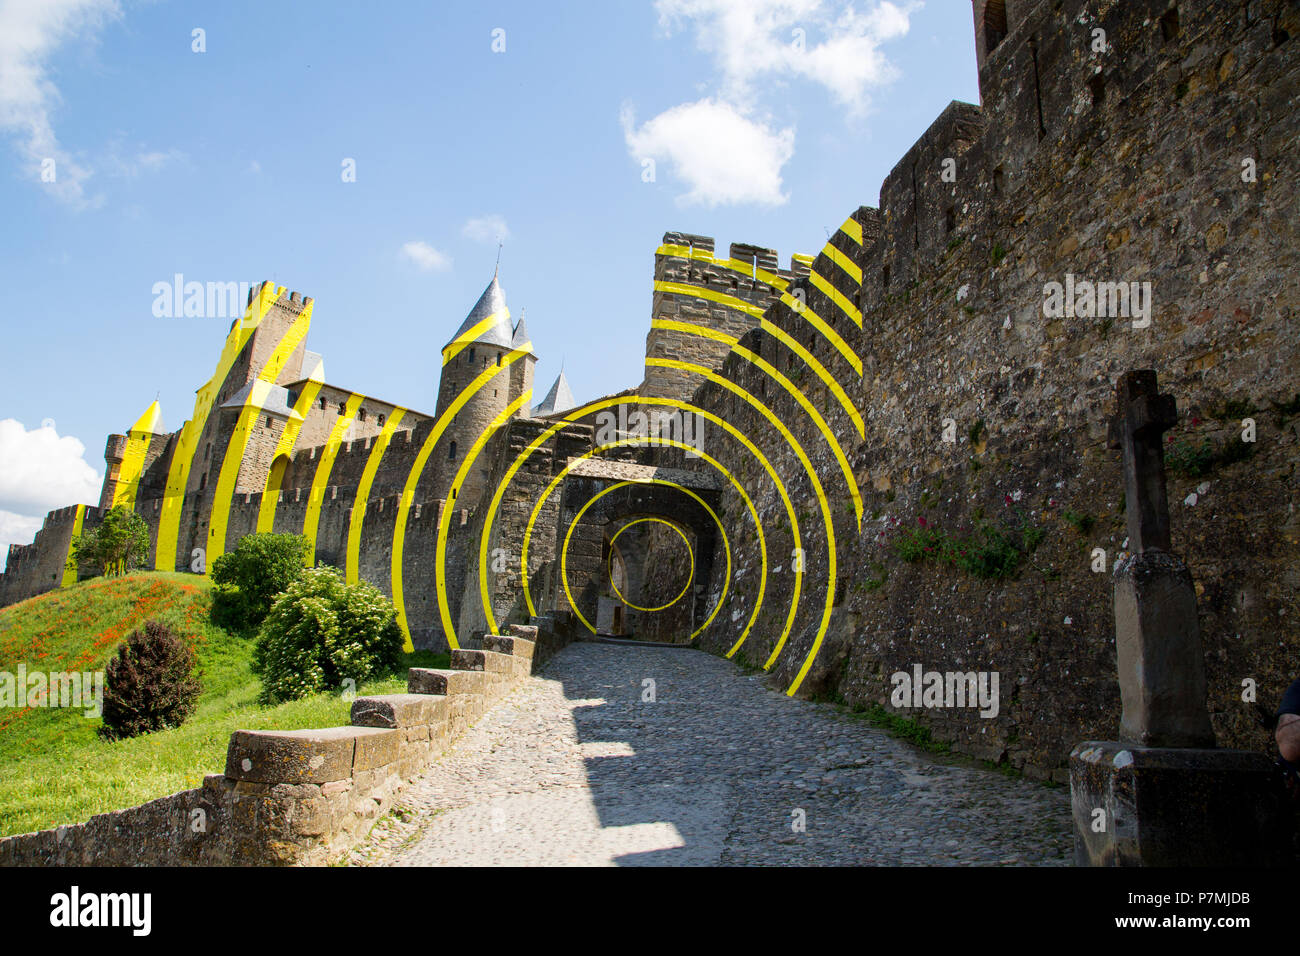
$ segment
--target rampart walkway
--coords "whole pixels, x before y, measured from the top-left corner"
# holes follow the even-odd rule
[[[398,800],[399,812],[380,823],[351,861],[371,865],[922,865],[1067,863],[1070,843],[1069,793],[973,767],[942,764],[831,706],[788,699],[724,660],[694,650],[643,648],[583,643],[564,649],[540,675],[503,701]],[[654,701],[643,701],[646,679],[654,680]],[[807,820],[805,833],[793,828],[799,810]]]

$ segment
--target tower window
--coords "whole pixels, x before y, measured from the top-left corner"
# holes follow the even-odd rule
[[[452,461],[456,460],[457,454],[457,443],[453,440],[449,446],[448,460]]]
[[[345,411],[345,403],[340,401],[338,408],[337,416],[343,416]]]
[[[384,425],[385,417],[382,413],[377,415],[377,424],[380,428]]]
[[[364,409],[358,409],[358,421],[365,422],[366,418],[366,413]]]
[[[471,363],[474,361],[475,355],[475,349],[471,348],[469,351],[468,362]]]
[[[327,399],[323,397],[319,399],[320,405],[321,410],[327,410]]]
[[[1005,38],[1008,32],[1008,25],[1005,0],[988,0],[984,12],[985,56],[989,55]]]
[[[496,357],[496,364],[499,368],[502,363],[502,357],[499,352]]]
[[[270,429],[273,428],[273,420],[271,416],[267,416],[266,421],[266,428]]]

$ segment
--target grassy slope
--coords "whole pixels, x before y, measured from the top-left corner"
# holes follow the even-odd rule
[[[90,580],[0,610],[0,670],[14,673],[21,662],[31,671],[101,670],[122,639],[150,617],[164,621],[189,640],[197,653],[203,690],[196,713],[182,727],[111,744],[97,737],[98,718],[87,719],[81,710],[49,708],[0,710],[0,836],[84,821],[94,814],[130,806],[201,784],[204,774],[223,771],[229,735],[235,729],[296,729],[347,725],[351,703],[336,694],[323,694],[269,708],[256,704],[260,683],[250,670],[252,642],[209,624],[210,584],[205,578],[180,573],[142,573],[109,580]],[[391,677],[361,686],[359,694],[405,692],[405,666],[446,666],[446,658],[417,652]]]

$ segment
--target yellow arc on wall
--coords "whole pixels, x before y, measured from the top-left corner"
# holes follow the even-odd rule
[[[261,501],[256,531],[260,533],[273,533],[276,513],[283,481],[283,471],[276,468],[276,462],[282,458],[291,455],[303,424],[309,411],[314,404],[323,382],[314,379],[307,382],[292,409],[298,417],[288,420],[278,443]]]
[[[358,579],[360,541],[370,492],[381,461],[405,412],[403,408],[394,408],[386,420],[383,428],[371,448],[355,497],[350,520],[346,551],[345,578],[348,583],[356,583]]]
[[[136,498],[146,456],[160,419],[160,403],[154,400],[129,431],[127,446],[119,470],[118,479],[111,506],[125,506],[133,509]]]
[[[171,459],[159,520],[154,562],[156,570],[175,571],[179,532],[179,524],[190,472],[197,447],[218,394],[237,358],[283,289],[265,282],[254,299],[250,302],[242,318],[232,325],[213,376],[197,393],[193,418],[184,422]]]
[[[214,561],[224,553],[227,525],[240,469],[253,431],[259,424],[261,414],[275,381],[290,357],[308,334],[314,302],[309,301],[276,345],[269,359],[254,381],[242,408],[226,449],[212,501],[206,556],[206,570],[209,575]]]
[[[694,582],[695,570],[695,559],[694,550],[684,531],[672,522],[660,517],[642,517],[634,520],[622,526],[610,539],[609,574],[611,587],[618,599],[625,605],[636,610],[649,613],[659,612],[670,608],[684,597]],[[682,540],[686,546],[689,558],[689,573],[685,586],[673,599],[658,607],[643,607],[633,604],[620,592],[614,579],[612,563],[617,539],[629,528],[635,525],[650,522],[660,523],[672,529]],[[577,526],[576,517],[570,526]]]
[[[74,546],[76,541],[82,534],[85,510],[85,505],[77,504],[67,553],[65,557],[64,570],[61,580],[60,586],[65,587],[76,582],[78,577],[78,569],[74,560]]]
[[[354,421],[364,396],[357,393],[351,393],[330,432],[324,448],[318,460],[309,494],[302,534],[310,541],[306,563],[310,566],[315,563],[315,554],[320,514],[331,471],[341,447],[344,437]]]

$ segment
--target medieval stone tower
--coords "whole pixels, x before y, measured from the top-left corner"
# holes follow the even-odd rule
[[[494,419],[513,406],[510,417],[527,416],[529,399],[523,396],[531,393],[536,359],[524,321],[512,325],[505,295],[496,273],[458,330],[442,351],[443,363],[436,412],[439,419],[450,410],[451,420],[433,449],[434,496],[446,500],[455,508],[461,500],[471,507],[481,494],[490,458],[481,455],[467,473],[457,480],[467,451],[487,433]],[[479,388],[472,388],[480,379],[486,379]]]

